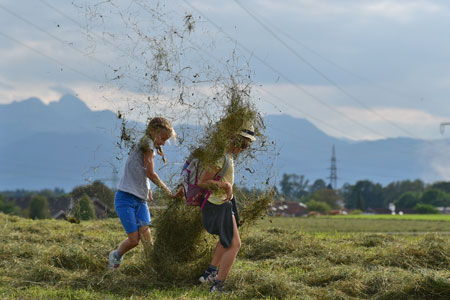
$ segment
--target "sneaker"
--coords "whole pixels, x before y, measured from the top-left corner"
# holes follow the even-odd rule
[[[214,280],[214,282],[211,287],[210,290],[211,293],[223,292],[224,288],[224,281],[218,280]]]
[[[121,263],[122,263],[123,258],[122,256],[120,260],[116,258],[114,254],[116,250],[112,250],[109,254],[109,260],[108,269],[110,269],[115,270],[119,268]]]
[[[201,283],[210,282],[214,282],[217,278],[217,271],[210,272],[206,270],[204,274],[200,276],[199,280]]]

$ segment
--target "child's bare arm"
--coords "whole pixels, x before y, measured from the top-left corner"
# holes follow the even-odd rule
[[[227,201],[231,200],[232,196],[232,186],[229,182],[223,181],[219,181],[214,179],[215,175],[220,171],[220,167],[216,169],[205,169],[202,173],[201,175],[198,183],[200,187],[214,191],[218,191],[218,189],[222,189],[225,191],[227,198],[223,201]]]
[[[169,189],[165,184],[165,183],[161,181],[158,175],[154,170],[154,165],[153,158],[154,160],[154,155],[153,151],[150,151],[144,154],[144,163],[146,170],[146,174],[147,176],[153,183],[159,187],[164,191],[170,196],[172,196],[172,193]]]

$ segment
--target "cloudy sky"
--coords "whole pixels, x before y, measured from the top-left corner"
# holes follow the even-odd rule
[[[141,43],[146,37],[129,36],[130,29],[148,30],[157,35],[168,30],[161,24],[183,24],[191,13],[195,31],[187,34],[183,47],[193,63],[209,65],[225,63],[234,53],[251,71],[254,97],[264,114],[286,114],[307,119],[329,135],[357,140],[386,138],[399,136],[428,139],[449,138],[450,126],[442,136],[438,129],[441,122],[450,121],[450,41],[447,37],[450,26],[450,5],[449,1],[393,0],[363,1],[359,0],[282,0],[278,1],[236,0],[176,0],[172,1],[116,0],[63,1],[57,0],[0,0],[0,103],[4,104],[34,96],[41,98],[46,103],[57,100],[63,93],[74,92],[93,110],[107,109],[116,110],[129,106],[128,100],[145,98],[145,92],[134,77],[132,59],[140,60]],[[114,74],[119,70],[131,80],[114,81]],[[161,20],[158,24],[154,19],[156,13]],[[203,88],[206,95],[209,88],[207,84]]]

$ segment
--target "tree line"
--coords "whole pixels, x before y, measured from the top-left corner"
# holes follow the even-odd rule
[[[308,209],[328,214],[329,210],[344,208],[360,211],[367,211],[384,209],[388,211],[390,202],[394,204],[397,211],[402,211],[406,213],[438,213],[436,207],[450,207],[450,182],[443,181],[427,184],[419,179],[392,182],[385,186],[368,180],[361,180],[353,184],[346,183],[339,189],[335,190],[322,179],[317,179],[311,183],[304,175],[292,174],[284,174],[279,184],[279,189],[275,188],[277,200],[294,201],[306,204]],[[70,193],[66,193],[61,189],[34,191],[18,190],[0,192],[0,212],[35,219],[51,218],[51,211],[65,210],[71,216],[77,219],[84,220],[96,218],[93,199],[98,199],[109,208],[109,216],[115,216],[114,207],[114,191],[100,181],[95,181],[90,184],[75,187]],[[241,191],[249,195],[255,192],[242,187]],[[72,203],[71,211],[67,210]]]
[[[38,191],[17,190],[13,191],[4,191],[0,193],[0,212],[7,214],[19,216],[34,219],[45,219],[50,218],[52,214],[62,210],[69,216],[76,220],[89,220],[97,217],[93,199],[99,200],[108,208],[109,216],[115,216],[114,209],[114,191],[109,188],[100,181],[95,181],[91,184],[85,185],[75,187],[70,193],[65,193],[63,189],[55,188],[54,190],[46,189]]]
[[[340,207],[363,211],[378,210],[383,209],[388,210],[390,203],[394,204],[397,211],[401,211],[409,213],[438,213],[436,207],[450,207],[450,182],[442,181],[426,185],[421,179],[397,181],[384,186],[379,183],[375,183],[369,180],[361,180],[353,184],[345,183],[339,190],[333,190],[331,186],[322,179],[318,179],[310,184],[309,180],[303,175],[293,174],[283,174],[280,184],[280,190],[278,194],[288,201],[294,201],[309,204],[308,209],[312,206],[317,207],[319,211],[328,211]]]

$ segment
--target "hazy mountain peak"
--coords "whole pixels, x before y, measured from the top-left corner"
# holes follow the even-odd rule
[[[61,97],[59,101],[53,102],[50,103],[49,106],[54,109],[59,110],[69,111],[74,112],[86,112],[90,111],[90,110],[84,102],[77,97],[73,95],[69,94],[66,94]]]
[[[9,104],[4,104],[1,106],[6,107],[13,107],[11,108],[18,107],[25,107],[29,108],[42,107],[46,105],[38,98],[36,97],[32,97],[27,99],[19,101],[15,101]]]

